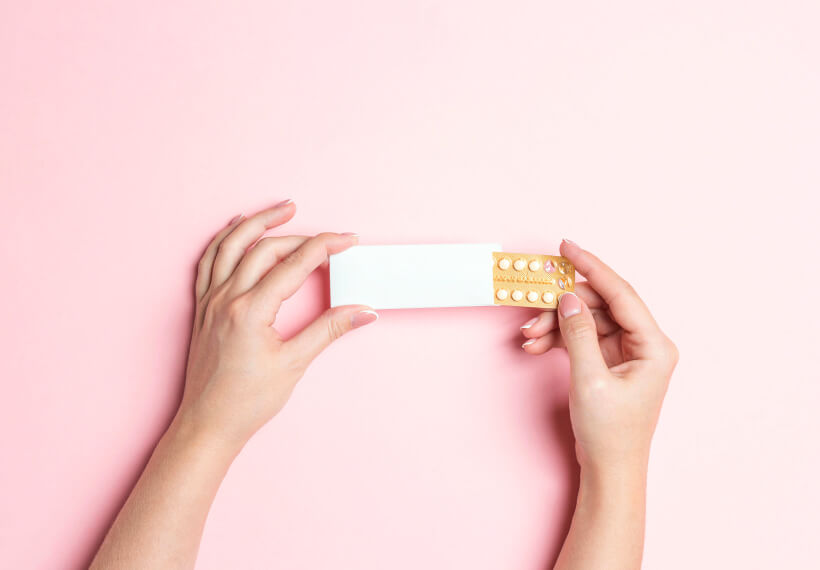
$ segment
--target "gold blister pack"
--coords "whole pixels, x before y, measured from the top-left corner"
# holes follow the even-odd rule
[[[568,259],[562,256],[501,252],[493,252],[494,263],[493,268],[493,286],[494,304],[501,305],[554,309],[558,306],[558,298],[565,292],[574,291],[575,281],[575,269]]]

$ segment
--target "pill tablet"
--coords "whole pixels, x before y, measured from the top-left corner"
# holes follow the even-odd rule
[[[502,305],[524,307],[537,307],[549,310],[555,310],[558,304],[558,300],[563,293],[572,291],[575,285],[575,268],[569,260],[563,257],[554,255],[504,252],[493,252],[492,272],[493,276],[493,283],[489,293],[495,305]]]

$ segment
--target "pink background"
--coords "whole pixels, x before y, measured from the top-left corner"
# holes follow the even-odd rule
[[[818,434],[819,422],[817,217],[820,180],[820,13],[814,1],[431,2],[53,2],[26,1],[0,3],[0,263],[2,413],[0,417],[0,566],[7,568],[78,568],[86,565],[173,412],[180,390],[189,327],[193,266],[209,237],[234,215],[293,197],[299,210],[287,232],[356,231],[365,244],[499,241],[512,250],[554,252],[561,237],[571,237],[609,262],[638,288],[682,353],[656,436],[651,464],[645,568],[813,568],[819,556]],[[381,320],[342,339],[317,360],[283,412],[252,440],[231,469],[210,512],[198,568],[544,568],[551,563],[565,533],[577,477],[566,410],[567,360],[563,351],[535,359],[520,352],[518,326],[531,316],[526,310],[489,308],[383,312]],[[326,275],[317,274],[281,314],[285,330],[297,329],[326,305]]]

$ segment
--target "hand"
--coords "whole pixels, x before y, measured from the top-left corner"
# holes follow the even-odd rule
[[[298,236],[260,238],[266,230],[281,225],[293,217],[296,208],[289,200],[246,219],[240,215],[215,237],[200,260],[195,288],[196,306],[183,398],[174,420],[157,445],[149,461],[97,553],[91,568],[193,568],[207,514],[218,488],[233,459],[250,436],[281,409],[308,365],[328,344],[351,329],[374,321],[378,315],[367,306],[354,305],[332,308],[287,341],[272,326],[281,303],[296,292],[309,274],[332,255],[358,243],[355,234],[323,233],[311,238]]]
[[[325,347],[351,329],[375,321],[378,315],[366,305],[354,305],[331,308],[289,340],[284,340],[273,326],[280,304],[296,292],[311,272],[326,261],[329,254],[340,252],[357,243],[357,236],[352,234],[323,233],[314,237],[290,236],[260,238],[266,230],[281,225],[293,217],[296,208],[290,200],[245,219],[242,215],[215,236],[199,262],[195,288],[196,307],[187,367],[184,395],[174,423],[239,447],[282,408],[309,364]]]
[[[576,440],[576,454],[583,471],[609,471],[623,467],[628,469],[645,467],[652,438],[671,374],[678,360],[677,348],[658,326],[648,309],[631,286],[595,256],[566,239],[561,245],[561,254],[569,259],[588,281],[576,284],[577,296],[567,292],[560,296],[558,311],[544,313],[525,324],[521,332],[530,339],[522,346],[529,354],[542,354],[555,347],[566,346],[570,357],[571,377],[569,400],[571,419]]]

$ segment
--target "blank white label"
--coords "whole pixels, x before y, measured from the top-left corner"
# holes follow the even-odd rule
[[[330,288],[331,306],[354,304],[368,305],[376,309],[481,306],[493,305],[493,251],[501,251],[500,244],[431,244],[427,245],[374,245],[354,246],[343,252],[330,256]]]

